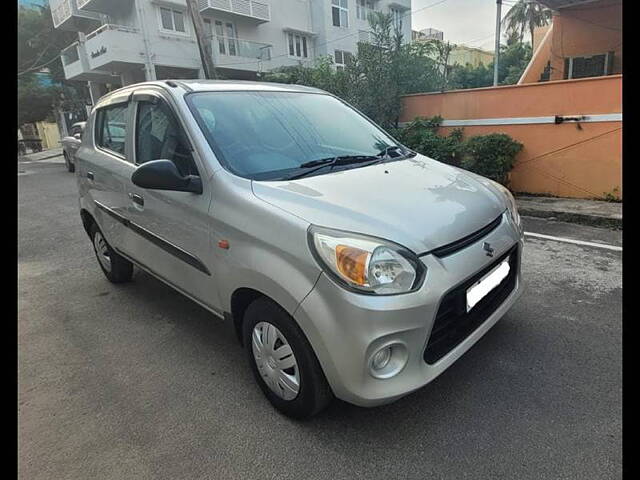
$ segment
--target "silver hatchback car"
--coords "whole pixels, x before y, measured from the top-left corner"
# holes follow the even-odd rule
[[[220,317],[233,323],[259,386],[275,408],[294,418],[308,417],[322,410],[334,396],[359,406],[373,406],[391,402],[429,383],[463,354],[503,316],[521,294],[522,227],[513,197],[505,188],[488,179],[414,153],[339,98],[313,88],[279,84],[230,81],[155,81],[126,87],[102,97],[91,113],[76,159],[81,219],[105,276],[112,282],[130,281],[134,263]]]

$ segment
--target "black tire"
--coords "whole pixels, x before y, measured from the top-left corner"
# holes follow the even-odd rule
[[[75,172],[75,166],[70,160],[68,153],[65,151],[64,150],[63,154],[67,170],[72,173]]]
[[[130,281],[132,279],[133,271],[133,264],[129,261],[118,254],[113,249],[107,242],[97,225],[98,224],[93,223],[90,230],[92,242],[98,263],[103,272],[109,281],[113,283],[122,283]],[[100,254],[96,245],[96,235],[100,235],[106,247],[110,261],[110,268],[108,269],[104,266],[100,258]]]
[[[266,298],[258,298],[249,305],[245,313],[243,323],[243,340],[249,363],[255,378],[264,394],[274,407],[284,414],[292,418],[299,419],[309,418],[323,410],[333,400],[333,395],[315,354],[304,334],[292,318],[282,308],[272,301]],[[257,367],[252,348],[252,335],[254,327],[260,322],[267,322],[272,324],[283,334],[292,350],[298,366],[300,379],[299,391],[296,397],[291,400],[286,400],[275,394],[264,381]]]

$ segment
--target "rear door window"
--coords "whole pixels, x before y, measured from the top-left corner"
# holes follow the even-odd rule
[[[125,156],[125,142],[127,127],[127,120],[128,104],[120,104],[102,108],[97,113],[96,145],[101,148],[109,151],[123,157]]]

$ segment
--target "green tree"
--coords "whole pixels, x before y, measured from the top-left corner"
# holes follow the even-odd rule
[[[485,87],[493,84],[493,64],[490,64],[490,68],[481,63],[476,67],[469,64],[463,65],[457,64],[451,67],[449,75],[448,89],[464,89]]]
[[[533,45],[533,34],[536,27],[547,25],[551,19],[551,10],[531,0],[518,0],[517,3],[510,8],[505,17],[507,31],[512,33],[517,32],[521,42],[525,31],[530,32],[531,45]]]
[[[56,89],[52,87],[42,87],[35,76],[29,76],[18,81],[18,112],[17,125],[21,126],[27,123],[32,123],[44,120],[51,117],[52,107],[55,101]]]
[[[516,84],[529,63],[531,56],[531,49],[530,45],[519,42],[500,46],[500,61],[498,71],[498,81],[500,85],[507,85]],[[493,85],[493,61],[487,66],[481,64],[475,67],[468,64],[464,66],[460,65],[454,65],[449,75],[449,88],[460,89],[485,87]]]
[[[532,47],[528,44],[520,42],[501,46],[501,50],[499,68],[499,83],[505,85],[516,84],[519,79],[526,68],[532,56]],[[490,67],[493,69],[493,62]]]
[[[18,126],[47,119],[55,107],[60,107],[67,111],[82,111],[88,94],[84,85],[65,81],[63,68],[60,58],[60,51],[73,42],[76,37],[75,33],[54,29],[50,8],[46,6],[38,8],[19,7],[17,20],[18,30],[17,40],[18,46]],[[54,86],[43,85],[35,74],[44,70],[50,74]]]

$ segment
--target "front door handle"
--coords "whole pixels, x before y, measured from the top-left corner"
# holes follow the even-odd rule
[[[133,202],[139,206],[142,207],[144,206],[144,199],[141,195],[133,193],[129,193],[129,196],[132,201]]]
[[[88,171],[86,175],[89,180],[94,180],[94,176],[93,172],[89,171]]]

